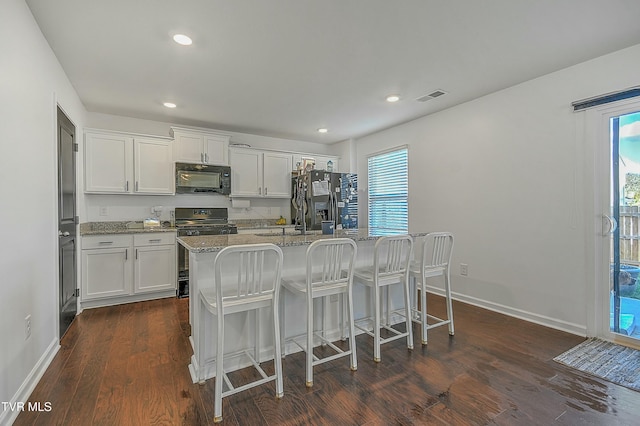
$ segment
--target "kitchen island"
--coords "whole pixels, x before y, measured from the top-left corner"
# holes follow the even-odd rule
[[[199,327],[204,326],[212,333],[208,341],[215,342],[215,319],[208,317],[205,324],[199,324],[200,301],[199,296],[200,289],[214,287],[213,262],[217,253],[227,246],[248,244],[273,243],[282,249],[284,256],[282,277],[304,273],[306,262],[306,249],[315,240],[343,237],[350,238],[357,242],[358,250],[355,267],[360,267],[372,264],[375,241],[380,237],[369,235],[368,229],[335,230],[335,234],[325,235],[318,231],[313,231],[303,235],[298,232],[244,234],[178,237],[178,242],[189,251],[189,280],[190,284],[189,317],[191,328],[191,341],[194,352],[189,367],[194,382],[198,380],[197,371],[203,361],[206,367],[205,377],[213,377],[215,369],[215,348],[207,343],[204,359],[198,359],[199,349]],[[237,314],[225,320],[227,330],[225,334],[225,351],[235,352],[252,347],[253,323],[246,314]],[[302,296],[295,296],[283,289],[280,295],[285,297],[285,320],[284,329],[285,337],[298,335],[305,332],[306,305]],[[356,319],[369,316],[370,308],[370,296],[363,286],[354,285],[354,306]],[[330,340],[337,340],[340,334],[338,328],[338,300],[330,300],[325,306],[326,324]],[[271,339],[266,339],[262,336],[259,346],[262,360],[273,359],[273,343]],[[259,321],[266,324],[269,320],[269,313],[262,312]],[[392,294],[392,302],[401,301],[402,296],[398,288],[397,294]],[[284,347],[286,354],[300,349],[296,345]],[[224,365],[227,370],[245,367],[247,365]],[[415,240],[423,236],[427,233],[411,233]]]

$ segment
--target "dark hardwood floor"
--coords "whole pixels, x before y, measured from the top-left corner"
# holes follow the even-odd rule
[[[448,425],[550,425],[631,425],[640,422],[640,393],[575,371],[554,362],[552,358],[581,342],[582,338],[461,303],[454,302],[456,335],[449,338],[445,326],[431,331],[428,346],[420,346],[417,327],[415,350],[408,351],[403,339],[382,346],[382,363],[373,363],[371,337],[358,335],[358,371],[351,372],[345,357],[314,369],[314,388],[305,388],[303,353],[288,355],[283,362],[285,377],[283,400],[274,399],[274,382],[223,399],[224,425],[400,425],[423,424]],[[213,379],[202,385],[192,384],[187,367],[191,353],[189,341],[188,304],[187,299],[164,299],[155,301],[88,310],[79,315],[61,342],[62,347],[31,396],[30,402],[51,403],[51,412],[21,412],[15,425],[197,425],[213,424]],[[442,298],[431,296],[429,306],[434,315],[443,315],[444,305]]]

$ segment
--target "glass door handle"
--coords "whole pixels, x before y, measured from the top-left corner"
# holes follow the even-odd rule
[[[609,216],[605,214],[604,213],[603,218],[607,219],[608,226],[607,230],[602,234],[604,235],[608,235],[612,234],[617,230],[618,224],[615,218]]]

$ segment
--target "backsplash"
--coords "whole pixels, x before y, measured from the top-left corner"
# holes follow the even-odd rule
[[[250,208],[232,208],[230,198],[223,195],[203,195],[181,194],[173,196],[150,196],[85,194],[85,214],[81,215],[80,222],[141,221],[146,218],[156,217],[151,208],[156,208],[159,212],[158,218],[162,221],[168,221],[172,218],[170,212],[177,207],[193,207],[197,208],[224,207],[228,208],[230,222],[255,223],[260,224],[277,220],[282,216],[290,223],[290,201],[286,199],[250,199]]]

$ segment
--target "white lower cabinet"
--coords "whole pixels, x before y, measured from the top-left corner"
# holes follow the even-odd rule
[[[130,237],[113,236],[89,237],[83,238],[82,263],[82,301],[119,296],[127,296],[131,294],[133,278],[133,263],[131,259],[131,241]]]
[[[163,232],[161,233],[147,233],[131,235],[115,235],[85,236],[82,240],[81,266],[82,270],[82,282],[81,303],[90,302],[87,306],[96,306],[144,300],[151,297],[175,295],[176,283],[176,259],[175,232]]]
[[[175,235],[172,233],[168,236],[161,234],[146,234],[134,235],[135,265],[135,270],[134,289],[135,293],[143,293],[167,290],[175,290],[176,286],[176,263],[177,259],[176,254]]]

